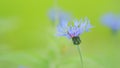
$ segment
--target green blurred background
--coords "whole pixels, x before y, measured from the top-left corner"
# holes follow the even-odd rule
[[[72,43],[72,41],[63,37],[59,37],[61,38],[55,36],[56,29],[52,22],[49,18],[47,14],[50,8],[54,7],[54,0],[0,0],[0,68],[80,68],[80,62],[79,55],[75,47]],[[99,20],[102,15],[108,12],[120,13],[120,9],[119,4],[120,4],[120,0],[59,0],[57,1],[57,5],[65,11],[67,11],[71,13],[78,19],[83,18],[86,16],[90,19],[91,23],[94,27],[89,33],[85,33],[80,36],[82,41],[80,45],[83,57],[84,63],[84,68],[120,68],[120,39],[120,31],[117,35],[113,36],[109,28],[101,25]]]

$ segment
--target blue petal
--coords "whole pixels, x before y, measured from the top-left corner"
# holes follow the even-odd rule
[[[64,36],[68,38],[68,39],[72,38],[67,34],[58,33],[57,36]]]
[[[74,26],[78,27],[80,23],[78,22],[80,21],[75,20],[74,22]]]
[[[67,28],[68,22],[69,21],[64,20],[60,20],[62,21],[58,24],[63,28]]]
[[[64,31],[63,28],[59,25],[57,27],[57,31],[61,33],[65,32]]]
[[[94,28],[93,27],[90,23],[89,21],[86,27],[86,31],[88,32],[90,28]]]

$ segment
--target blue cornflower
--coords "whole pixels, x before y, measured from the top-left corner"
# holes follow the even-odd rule
[[[68,20],[68,22],[71,18],[71,15],[68,13],[64,11],[61,11],[63,10],[56,8],[58,9],[51,9],[48,14],[49,18],[54,22],[55,22],[57,18],[60,23],[62,20]]]
[[[112,13],[110,13],[103,15],[101,18],[101,20],[102,24],[110,28],[111,28],[111,29],[115,34],[119,29],[120,31],[120,16],[118,15],[116,15]]]
[[[76,45],[80,44],[81,40],[80,41],[79,34],[80,36],[83,32],[87,31],[85,32],[89,31],[90,28],[92,28],[92,25],[91,25],[89,20],[88,20],[86,17],[84,21],[81,19],[80,21],[76,20],[75,20],[71,23],[69,24],[68,22],[70,21],[64,20],[63,20],[58,24],[57,29],[57,33],[58,31],[57,35],[60,36],[64,36],[70,39],[71,37],[72,39],[74,44]]]

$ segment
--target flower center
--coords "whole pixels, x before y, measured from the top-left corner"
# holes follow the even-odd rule
[[[70,37],[73,38],[74,36],[75,35],[68,33],[70,32],[67,32]]]

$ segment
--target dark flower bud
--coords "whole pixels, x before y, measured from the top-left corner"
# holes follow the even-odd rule
[[[72,39],[74,45],[79,45],[81,42],[80,37],[78,36],[74,37]]]

